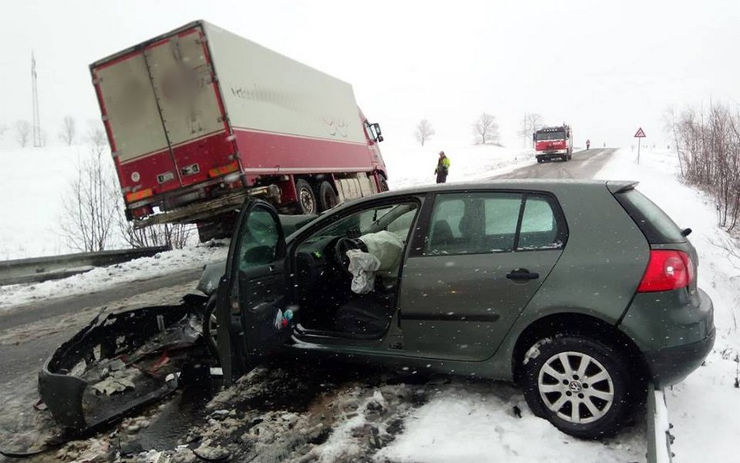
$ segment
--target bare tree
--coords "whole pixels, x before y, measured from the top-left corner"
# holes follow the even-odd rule
[[[60,139],[64,142],[70,147],[74,141],[76,134],[76,126],[74,118],[70,116],[64,116],[63,123],[61,131],[59,135]]]
[[[435,131],[427,119],[422,119],[418,124],[416,128],[415,135],[417,142],[418,140],[423,148],[425,142],[429,140],[435,133]]]
[[[87,252],[104,250],[109,243],[116,219],[120,215],[119,200],[111,163],[106,153],[104,146],[92,144],[89,158],[79,162],[77,175],[70,184],[68,195],[63,198],[63,210],[64,216],[60,227],[70,246],[81,251]]]
[[[2,138],[2,137],[7,130],[8,128],[9,127],[5,124],[0,123],[0,138]]]
[[[476,138],[475,139],[476,144],[497,144],[499,141],[499,127],[495,120],[495,116],[484,112],[473,124],[473,132]]]
[[[31,125],[28,121],[24,120],[18,120],[16,123],[16,138],[21,147],[26,147],[28,143],[31,130]]]
[[[523,146],[527,146],[531,143],[533,143],[533,139],[532,134],[538,129],[542,127],[542,121],[543,119],[541,115],[537,113],[525,113],[522,119],[522,125],[519,134],[523,141]]]

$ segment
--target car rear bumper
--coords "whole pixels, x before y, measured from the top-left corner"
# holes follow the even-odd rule
[[[700,365],[713,347],[715,336],[715,329],[713,321],[713,304],[708,295],[699,289],[690,295],[686,289],[679,290],[637,294],[618,327],[633,340],[644,356],[656,387],[664,387],[679,382]]]
[[[665,387],[680,382],[701,365],[706,357],[712,349],[715,341],[716,330],[712,330],[710,334],[702,340],[694,343],[671,347],[652,352],[646,352],[645,356],[652,375],[653,381],[657,387]]]

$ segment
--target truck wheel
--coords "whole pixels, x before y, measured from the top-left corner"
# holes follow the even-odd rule
[[[560,335],[541,340],[528,351],[522,377],[525,398],[533,413],[548,420],[561,431],[579,438],[590,439],[613,435],[625,422],[635,401],[635,392],[629,360],[622,352],[608,344],[581,335]]]
[[[324,211],[330,209],[338,204],[338,197],[333,187],[330,182],[326,181],[322,181],[319,186],[318,191],[318,200],[320,211]]]
[[[386,177],[382,174],[378,173],[378,177],[380,185],[380,192],[388,191],[389,189]]]
[[[313,191],[309,183],[303,179],[298,179],[295,183],[297,195],[298,210],[300,214],[317,214],[317,202]]]

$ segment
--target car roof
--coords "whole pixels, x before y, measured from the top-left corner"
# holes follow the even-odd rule
[[[447,183],[441,184],[432,184],[403,188],[378,194],[357,201],[362,201],[371,198],[377,199],[383,197],[403,196],[413,194],[422,194],[430,192],[437,192],[471,190],[507,189],[526,190],[553,191],[567,189],[590,189],[596,187],[606,187],[614,193],[632,188],[638,183],[633,181],[554,179],[497,179],[474,182]]]

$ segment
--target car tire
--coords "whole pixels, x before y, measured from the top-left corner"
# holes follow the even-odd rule
[[[217,299],[215,291],[209,298],[206,304],[204,312],[202,331],[203,331],[203,336],[209,351],[217,359],[219,358],[217,340],[217,331],[218,325],[215,312],[216,306],[216,301]]]
[[[317,189],[318,203],[321,212],[330,209],[338,204],[338,197],[336,192],[330,182],[326,181],[322,181]]]
[[[298,212],[302,214],[312,215],[317,213],[317,203],[315,195],[309,183],[303,179],[299,179],[295,182]]]
[[[521,378],[525,398],[530,408],[535,415],[546,419],[566,434],[585,439],[594,439],[613,435],[625,424],[636,402],[637,391],[632,378],[636,377],[627,356],[609,344],[579,335],[560,335],[541,340],[528,350],[526,355]]]

